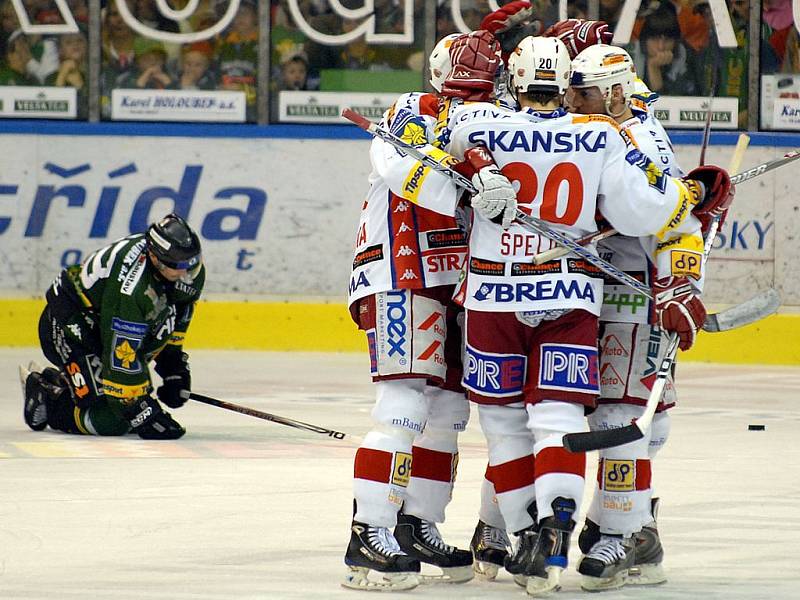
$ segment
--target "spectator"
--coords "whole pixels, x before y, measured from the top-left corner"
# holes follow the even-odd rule
[[[308,59],[305,53],[299,51],[285,57],[281,62],[278,77],[278,90],[308,90]]]
[[[257,12],[257,8],[253,0],[241,0],[241,4],[228,33],[224,35],[217,49],[217,56],[221,77],[221,89],[245,92],[247,106],[248,120],[252,120],[255,116],[256,90],[256,80],[258,60],[258,40],[259,34]]]
[[[17,30],[10,35],[6,42],[3,56],[3,60],[0,64],[0,85],[15,86],[38,86],[39,82],[32,78],[27,72],[27,66],[32,57],[29,41],[21,30]]]
[[[188,90],[213,90],[217,87],[215,75],[210,68],[213,49],[209,42],[203,41],[183,46],[181,61],[181,68],[177,82],[179,89]]]
[[[127,79],[130,72],[134,67],[134,54],[133,47],[136,37],[133,31],[126,24],[119,13],[116,0],[111,0],[101,14],[102,22],[101,28],[102,50],[101,91],[101,110],[104,117],[110,117],[111,105],[110,98],[112,89],[120,87],[121,80]]]
[[[787,53],[787,42],[794,27],[791,0],[763,0],[762,9],[762,43],[766,41],[766,52],[762,48],[762,56],[771,52],[777,59],[776,71],[785,72],[784,63]]]
[[[637,72],[652,91],[665,95],[697,95],[699,91],[695,62],[682,42],[680,29],[674,7],[669,2],[661,2],[655,10],[646,16],[637,42],[633,44],[633,55]]]
[[[619,19],[623,4],[621,0],[599,0],[599,20],[604,21],[609,24],[612,29],[615,27]]]
[[[0,4],[0,46],[17,30],[21,27],[13,4],[8,0]]]
[[[84,26],[88,25],[89,15],[88,5],[86,0],[68,0],[68,5],[77,23]]]
[[[127,73],[119,82],[119,88],[162,89],[172,88],[173,80],[165,71],[167,55],[163,45],[158,41],[142,37],[137,37],[134,44],[135,68]]]
[[[70,34],[63,34],[58,38],[59,46],[59,67],[57,72],[53,73],[46,79],[45,84],[49,86],[62,87],[74,87],[77,91],[77,110],[78,118],[86,118],[88,110],[86,91],[87,87],[87,40],[81,32]]]

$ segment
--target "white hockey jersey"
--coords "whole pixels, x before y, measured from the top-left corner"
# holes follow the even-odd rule
[[[696,231],[672,238],[665,245],[653,236],[637,238],[620,235],[610,237],[597,244],[600,256],[617,267],[650,286],[653,276],[660,278],[672,275],[688,276],[696,280],[699,289],[702,276],[702,233],[699,226]],[[645,110],[634,110],[634,117],[621,124],[621,128],[632,135],[642,151],[666,174],[681,178],[684,174],[676,162],[673,150],[667,134],[656,118]],[[615,280],[607,278],[604,287],[604,301],[600,318],[604,321],[638,323],[651,323],[654,314],[651,300],[646,296]]]
[[[450,179],[425,166],[380,139],[372,141],[370,155],[372,166],[368,196],[361,211],[349,288],[349,305],[365,296],[393,289],[418,289],[457,284],[467,250],[462,213],[457,208],[459,192]],[[384,116],[382,126],[389,129],[396,114],[402,109],[424,119],[424,127],[413,121],[408,123],[400,137],[438,159],[455,162],[443,152],[426,142],[433,137],[440,110],[445,109],[434,94],[410,93],[402,95]]]
[[[528,109],[511,113],[487,104],[461,106],[453,115],[450,152],[459,159],[468,147],[486,146],[503,173],[518,187],[517,197],[519,208],[575,238],[597,230],[595,215],[597,210],[619,231],[632,237],[655,234],[660,243],[699,228],[699,223],[690,211],[700,200],[695,189],[666,175],[638,149],[631,135],[621,130],[612,119],[598,115],[568,115],[562,110],[539,112]],[[599,270],[579,259],[568,257],[537,266],[532,264],[532,256],[551,247],[551,242],[514,223],[508,231],[476,214],[472,223],[466,279],[461,286],[457,298],[469,309],[491,311],[514,311],[584,309],[598,315],[601,309],[603,280]]]

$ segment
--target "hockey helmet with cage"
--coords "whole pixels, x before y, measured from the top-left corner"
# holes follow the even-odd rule
[[[520,93],[533,92],[557,92],[561,95],[565,93],[568,86],[570,69],[570,57],[567,49],[563,42],[557,38],[550,38],[529,36],[523,39],[510,55],[509,60],[509,87],[512,93],[516,98]]]
[[[151,225],[148,229],[146,235],[148,249],[160,263],[171,269],[192,271],[202,263],[201,246],[198,236],[190,227],[183,218],[173,213],[166,216]]]
[[[438,41],[429,57],[430,83],[437,93],[441,91],[444,82],[450,73],[452,66],[450,55],[450,49],[454,41],[462,35],[461,33],[453,33],[445,36]]]
[[[578,88],[598,87],[603,97],[607,114],[611,114],[612,89],[616,85],[621,85],[626,105],[636,90],[635,82],[637,77],[634,65],[630,56],[624,49],[614,46],[603,44],[598,44],[585,49],[578,54],[573,61],[570,76],[570,86]]]

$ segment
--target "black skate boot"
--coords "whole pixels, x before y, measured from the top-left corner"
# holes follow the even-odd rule
[[[625,585],[628,572],[634,561],[635,555],[635,544],[633,538],[624,538],[620,535],[614,535],[602,534],[600,539],[582,559],[578,566],[578,572],[583,575],[581,586],[585,591],[601,591],[619,588]]]
[[[470,580],[474,577],[472,552],[459,549],[444,543],[435,523],[414,516],[400,511],[398,515],[398,522],[393,533],[402,551],[421,562],[433,565],[441,569],[442,575],[421,575],[422,581],[431,582],[462,583]]]
[[[651,523],[643,527],[641,531],[634,534],[635,548],[635,558],[633,566],[629,570],[627,584],[636,585],[653,585],[663,583],[667,580],[663,567],[663,548],[660,540],[656,521],[660,502],[658,498],[653,498],[651,502],[651,513],[654,519]]]
[[[515,533],[516,541],[512,554],[506,557],[504,565],[506,570],[513,575],[514,582],[523,587],[527,585],[527,578],[532,575],[533,557],[538,539],[539,531],[537,523],[538,513],[536,502],[534,501],[528,506],[527,510],[533,521],[533,525]]]
[[[600,532],[600,528],[598,524],[592,521],[587,516],[583,527],[579,535],[578,541],[579,549],[584,555],[589,553],[593,546],[599,541],[601,536]]]
[[[495,580],[500,567],[502,567],[511,547],[510,541],[505,531],[487,524],[479,520],[470,544],[474,562],[473,567],[476,574],[488,580]]]
[[[20,366],[19,371],[20,382],[21,382],[24,401],[24,411],[23,411],[25,423],[34,431],[42,431],[47,427],[48,421],[48,417],[47,402],[49,395],[42,382],[42,377],[40,373],[33,373],[24,367]]]
[[[542,519],[539,523],[539,532],[532,562],[532,575],[528,578],[526,588],[528,595],[535,596],[548,593],[560,589],[560,579],[561,573],[567,566],[570,537],[575,525],[572,517],[576,509],[575,500],[558,497],[553,500],[552,505],[555,515]]]
[[[396,540],[388,528],[368,525],[354,520],[351,526],[351,537],[344,559],[348,570],[342,586],[349,588],[363,590],[396,591],[412,589],[419,584],[420,562],[402,552]],[[381,576],[381,580],[377,581],[368,579],[370,570]]]

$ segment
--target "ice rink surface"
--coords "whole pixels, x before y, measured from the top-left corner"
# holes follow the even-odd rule
[[[352,465],[355,445],[193,402],[172,413],[189,431],[178,442],[147,442],[135,437],[105,439],[30,431],[23,422],[17,364],[42,358],[37,349],[0,349],[0,571],[0,599],[47,600],[349,598],[398,597],[341,589],[344,551],[349,537]],[[659,526],[665,547],[668,583],[654,588],[629,588],[593,597],[610,599],[800,599],[800,368],[679,364],[680,406],[673,411],[671,439],[654,464],[654,483],[662,504]],[[364,355],[194,351],[191,355],[194,391],[266,411],[362,436],[369,429],[372,394]],[[479,487],[485,465],[485,448],[473,409],[473,419],[462,438],[459,477],[442,532],[447,541],[466,548],[477,520]],[[408,598],[433,599],[526,598],[506,573],[495,582],[421,586],[402,595]],[[557,599],[586,598],[574,569],[578,556],[575,542],[563,590],[549,597]],[[766,431],[748,431],[748,424],[766,425]],[[590,454],[590,473],[594,472],[596,457]]]

